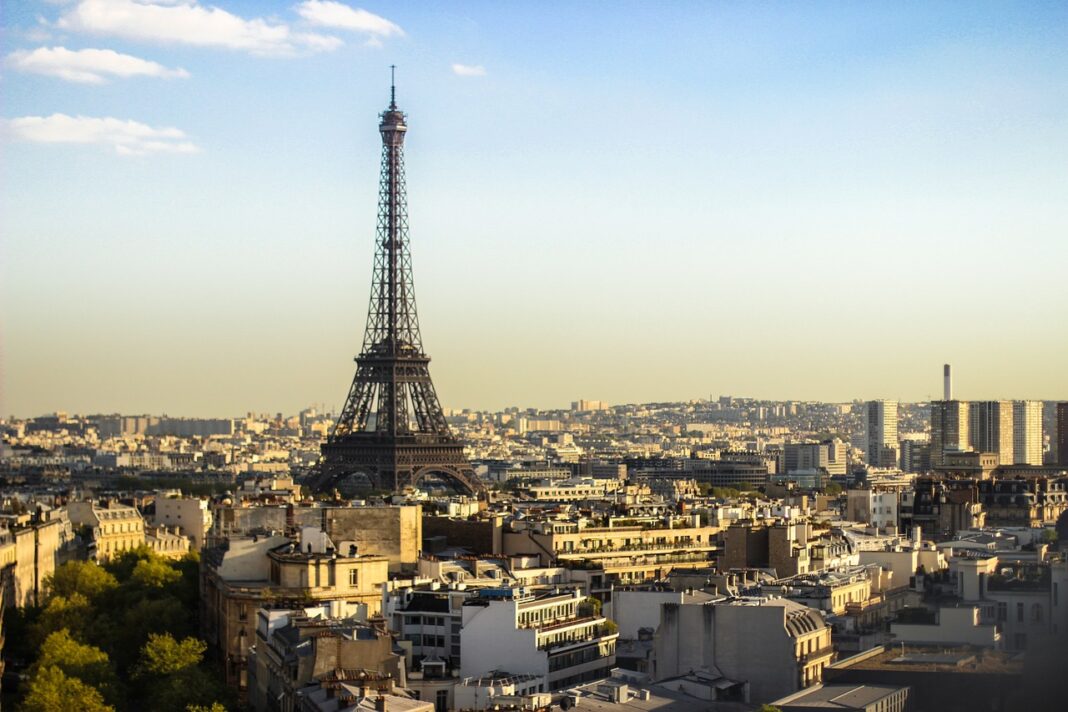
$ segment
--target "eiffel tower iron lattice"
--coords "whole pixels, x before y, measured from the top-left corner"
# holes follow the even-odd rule
[[[395,86],[391,86],[391,104],[381,115],[379,130],[383,141],[374,269],[366,329],[361,354],[355,358],[357,369],[344,406],[321,451],[321,462],[311,484],[316,491],[358,489],[361,485],[397,491],[433,476],[469,494],[483,490],[463,452],[463,447],[448,426],[429,374],[429,358],[423,350],[415,303],[409,242],[403,147],[407,129],[407,116],[396,107]]]

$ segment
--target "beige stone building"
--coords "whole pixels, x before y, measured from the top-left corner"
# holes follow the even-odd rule
[[[244,695],[247,683],[248,650],[255,640],[257,611],[261,608],[290,607],[329,602],[333,616],[354,616],[363,621],[380,612],[383,586],[388,579],[389,561],[385,556],[356,554],[356,544],[341,541],[337,547],[321,530],[305,527],[296,538],[281,536],[235,536],[203,552],[201,562],[202,635],[223,659],[226,682]]]
[[[87,527],[90,531],[90,558],[100,561],[106,561],[123,552],[135,549],[146,544],[144,519],[136,508],[111,502],[102,507],[93,502],[73,502],[68,505],[68,515],[74,528]]]
[[[174,559],[180,559],[189,553],[191,546],[190,538],[181,533],[175,528],[170,528],[164,525],[148,526],[146,530],[146,544],[154,553],[165,558]]]
[[[384,556],[388,559],[390,570],[413,569],[418,565],[419,553],[422,548],[422,508],[418,505],[384,506],[311,506],[279,505],[243,506],[236,504],[216,507],[213,512],[213,522],[208,538],[208,546],[215,545],[234,535],[247,535],[257,532],[275,532],[293,535],[303,527],[317,527],[333,540],[353,542],[360,554]]]
[[[720,530],[716,527],[695,525],[693,517],[680,517],[669,526],[659,521],[633,526],[587,527],[577,522],[546,521],[542,522],[513,522],[511,530],[504,531],[502,541],[504,555],[533,555],[539,557],[543,566],[558,566],[572,569],[574,579],[583,582],[590,593],[600,598],[606,597],[613,585],[635,584],[658,579],[675,569],[704,568],[714,564],[718,548],[716,538]]]
[[[260,609],[257,614],[256,639],[249,656],[249,705],[255,712],[292,708],[298,691],[313,683],[321,681],[337,671],[361,671],[382,682],[383,691],[389,692],[406,686],[405,656],[393,652],[393,639],[382,621],[376,626],[329,618],[327,607],[290,610]]]
[[[70,540],[70,525],[66,518],[54,513],[54,518],[43,520],[28,514],[11,517],[6,523],[8,527],[0,532],[0,578],[4,592],[4,605],[19,608],[42,603],[45,592],[45,579],[54,573],[61,551]]]

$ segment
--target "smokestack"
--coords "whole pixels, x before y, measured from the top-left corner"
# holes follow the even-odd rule
[[[950,364],[944,364],[944,395],[943,400],[948,401],[952,400],[952,385],[951,368]]]

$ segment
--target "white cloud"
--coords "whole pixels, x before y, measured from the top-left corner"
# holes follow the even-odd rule
[[[484,66],[480,65],[468,65],[456,63],[451,65],[453,73],[459,76],[468,77],[480,77],[486,75],[486,70]]]
[[[383,37],[403,36],[404,32],[398,25],[382,17],[359,8],[355,8],[333,0],[305,0],[294,8],[304,20],[315,26],[359,32],[369,35],[375,39]]]
[[[50,116],[28,116],[6,120],[7,129],[14,138],[37,143],[101,144],[111,146],[121,155],[144,155],[154,153],[194,153],[199,151],[198,147],[188,140],[184,132],[174,127],[155,128],[136,121],[105,117],[72,116],[57,113]]]
[[[31,51],[21,50],[11,53],[6,59],[8,66],[21,71],[54,76],[73,82],[99,84],[112,77],[124,78],[142,76],[165,78],[188,77],[189,73],[182,69],[170,69],[155,62],[105,49],[84,49],[75,51],[60,47],[41,47]]]
[[[344,43],[338,38],[323,34],[294,32],[286,23],[260,18],[245,19],[217,7],[200,6],[195,0],[81,0],[61,16],[56,24],[61,29],[122,37],[133,40],[226,48],[268,55],[289,55],[304,51],[326,51],[335,49]]]

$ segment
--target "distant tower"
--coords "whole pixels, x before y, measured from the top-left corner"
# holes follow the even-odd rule
[[[1057,464],[1064,466],[1068,466],[1068,402],[1060,402],[1056,404],[1055,433],[1054,432],[1057,448]]]
[[[877,467],[894,467],[898,465],[898,402],[890,400],[877,400],[866,403],[865,415],[867,442],[867,462],[871,465]]]
[[[931,436],[930,461],[932,466],[942,465],[944,454],[948,451],[961,451],[968,450],[971,442],[969,435],[969,414],[968,401],[944,400],[931,402]]]
[[[969,439],[972,449],[979,452],[994,453],[998,455],[998,465],[1009,465],[1014,463],[1013,447],[1014,443],[1013,422],[1014,409],[1012,401],[981,401],[969,403]]]
[[[944,393],[943,400],[948,401],[952,400],[952,383],[951,368],[950,364],[944,364]]]
[[[471,494],[482,489],[463,453],[463,446],[451,433],[428,372],[429,357],[423,351],[416,310],[409,243],[403,151],[407,116],[398,109],[395,99],[395,87],[391,86],[391,103],[381,115],[379,129],[383,143],[374,270],[366,329],[361,353],[356,359],[357,369],[344,406],[326,442],[321,446],[322,462],[311,487],[319,492],[336,488],[344,492],[368,485],[397,492],[430,476]]]
[[[1014,464],[1043,465],[1043,406],[1041,401],[1029,400],[1013,401],[1013,452]]]

